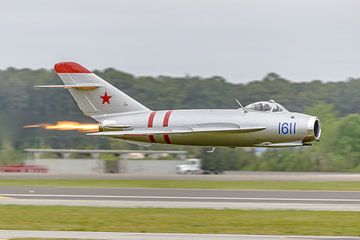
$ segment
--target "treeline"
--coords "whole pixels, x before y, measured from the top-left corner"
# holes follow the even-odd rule
[[[206,154],[203,148],[181,147],[175,147],[189,150],[195,155],[206,159],[204,165],[209,168],[218,167],[226,169],[293,170],[353,170],[359,169],[359,141],[360,79],[352,79],[342,82],[328,82],[314,81],[310,82],[294,83],[274,73],[270,73],[261,80],[251,82],[247,84],[236,84],[227,82],[221,77],[217,76],[206,78],[194,76],[176,77],[162,76],[154,77],[136,76],[110,68],[103,71],[96,71],[96,73],[153,110],[183,108],[236,108],[235,99],[239,99],[241,103],[245,105],[254,101],[274,99],[292,111],[305,112],[312,112],[321,117],[323,125],[323,132],[322,141],[316,147],[291,150],[273,150],[262,153],[240,149],[218,149],[214,154]],[[59,78],[51,71],[43,69],[37,70],[9,68],[0,72],[0,142],[1,146],[0,155],[0,162],[11,162],[22,158],[20,154],[23,149],[28,147],[81,148],[136,148],[136,146],[124,144],[119,141],[85,136],[81,133],[47,131],[39,129],[22,129],[27,124],[55,122],[59,120],[75,120],[83,122],[92,122],[90,118],[85,118],[68,92],[60,89],[35,89],[33,85],[48,84],[62,84]],[[152,148],[175,148],[173,147],[156,145]]]

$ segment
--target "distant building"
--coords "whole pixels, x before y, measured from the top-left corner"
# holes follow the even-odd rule
[[[187,155],[187,151],[165,151],[143,150],[91,150],[69,149],[25,149],[26,155],[25,165],[38,165],[47,167],[49,173],[78,174],[114,173],[133,173],[162,174],[175,174],[177,166],[184,163]]]

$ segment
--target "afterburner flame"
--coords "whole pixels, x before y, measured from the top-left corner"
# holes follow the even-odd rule
[[[99,130],[99,124],[83,123],[72,121],[59,121],[55,124],[50,124],[44,123],[46,124],[42,124],[28,125],[23,127],[26,128],[43,128],[49,130],[69,131],[89,132],[98,132]]]

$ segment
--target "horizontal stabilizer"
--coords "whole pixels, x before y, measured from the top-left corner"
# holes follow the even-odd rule
[[[94,83],[83,83],[81,84],[60,85],[39,85],[34,87],[41,88],[60,88],[71,89],[88,90],[93,90],[98,88],[102,86],[102,85]]]
[[[267,127],[241,127],[243,128],[237,127],[204,127],[202,128],[199,126],[193,128],[188,126],[183,127],[165,128],[137,129],[133,130],[117,131],[111,131],[92,133],[86,135],[105,136],[114,136],[137,135],[146,135],[167,134],[180,134],[203,133],[244,133],[260,131],[265,129]]]

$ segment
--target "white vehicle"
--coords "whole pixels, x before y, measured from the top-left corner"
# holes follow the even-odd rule
[[[202,173],[201,166],[201,160],[199,159],[187,159],[185,164],[178,165],[177,168],[177,173],[180,174],[187,174]]]

